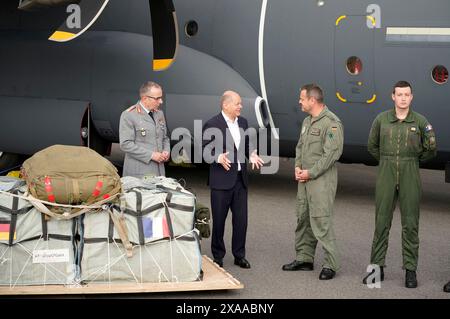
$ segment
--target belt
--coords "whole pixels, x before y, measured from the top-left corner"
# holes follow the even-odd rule
[[[380,158],[380,160],[394,160],[396,161],[398,157],[398,160],[400,161],[418,161],[418,157],[416,156],[399,156],[397,157],[396,155],[381,155]]]

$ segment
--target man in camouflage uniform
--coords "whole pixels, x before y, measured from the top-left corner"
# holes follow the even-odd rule
[[[402,230],[403,267],[406,271],[405,278],[405,285],[408,289],[417,287],[416,271],[418,260],[419,238],[419,209],[421,193],[421,184],[419,170],[419,162],[423,162],[432,158],[436,155],[436,143],[434,131],[426,118],[410,109],[411,102],[413,98],[411,85],[405,81],[400,81],[394,85],[392,96],[395,105],[393,109],[380,113],[373,122],[368,141],[368,150],[379,163],[376,191],[375,231],[372,245],[371,262],[373,269],[363,280],[363,284],[372,283],[384,280],[384,269],[390,228],[397,199],[400,203]],[[373,276],[377,268],[379,276]]]
[[[158,107],[163,103],[162,96],[162,89],[157,83],[151,82],[146,82],[140,89],[140,101],[135,105],[130,107],[121,114],[119,131],[120,147],[125,154],[123,172],[122,176],[132,176],[140,178],[146,175],[161,176],[165,175],[164,163],[169,160],[170,144],[170,140],[167,135],[167,127],[163,112]]]
[[[300,137],[296,148],[295,177],[298,182],[297,205],[297,227],[295,233],[296,260],[283,266],[283,270],[289,271],[302,270],[313,270],[314,256],[317,243],[320,242],[325,252],[325,260],[319,278],[321,280],[328,280],[334,278],[336,272],[339,268],[338,253],[332,223],[333,206],[337,185],[337,169],[335,164],[342,154],[343,146],[343,126],[338,117],[330,111],[323,103],[323,93],[320,87],[314,84],[310,84],[301,87],[299,103],[303,111],[309,114],[303,121]]]

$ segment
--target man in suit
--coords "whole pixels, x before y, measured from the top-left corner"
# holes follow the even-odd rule
[[[162,88],[156,83],[150,81],[143,84],[140,89],[140,101],[126,110],[121,114],[119,131],[120,147],[125,154],[123,172],[122,176],[132,176],[140,178],[146,175],[161,176],[165,175],[164,163],[168,161],[170,156],[170,141],[167,135],[167,128],[165,118],[163,113],[159,108],[163,102],[162,97]]]
[[[214,260],[219,266],[223,267],[223,259],[226,252],[223,238],[226,218],[229,210],[231,209],[233,230],[232,235],[232,251],[234,258],[234,264],[244,268],[251,268],[250,264],[245,257],[246,253],[245,248],[248,215],[247,200],[247,191],[248,181],[246,163],[247,157],[252,164],[252,169],[256,167],[258,169],[264,164],[263,160],[259,157],[250,142],[249,136],[243,134],[248,128],[247,120],[240,116],[242,105],[241,97],[235,91],[225,91],[221,99],[222,112],[209,120],[203,127],[203,137],[204,157],[211,156],[211,160],[209,176],[209,184],[211,191],[211,203],[213,223],[211,248]],[[213,130],[218,134],[207,138]]]

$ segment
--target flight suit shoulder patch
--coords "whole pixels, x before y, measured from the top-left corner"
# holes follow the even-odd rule
[[[425,128],[425,132],[429,132],[433,130],[433,128],[431,124],[428,124]]]
[[[335,123],[331,125],[331,129],[328,133],[328,137],[331,139],[334,139],[334,135],[338,133],[338,125]]]

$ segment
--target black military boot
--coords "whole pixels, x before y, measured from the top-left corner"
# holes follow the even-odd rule
[[[298,270],[305,271],[312,271],[314,268],[313,263],[297,261],[298,260],[294,260],[294,261],[288,264],[283,265],[282,270],[287,271],[300,271]]]
[[[319,276],[319,280],[329,280],[334,278],[336,274],[337,273],[333,270],[329,268],[323,268]]]
[[[363,284],[367,285],[367,283],[369,276],[371,276],[375,273],[375,269],[373,269],[370,273],[363,278]],[[384,281],[384,267],[382,266],[380,266],[380,281]],[[374,284],[375,284],[375,278],[374,276],[371,283]]]
[[[405,280],[405,287],[410,288],[416,288],[418,284],[417,282],[416,273],[415,271],[407,270],[406,269]]]

